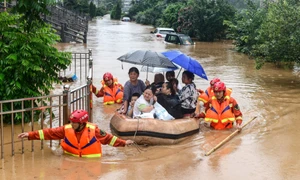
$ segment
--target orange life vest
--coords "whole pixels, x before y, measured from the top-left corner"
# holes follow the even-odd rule
[[[213,96],[211,100],[211,104],[209,104],[210,108],[207,110],[204,121],[205,120],[207,122],[211,122],[211,126],[215,129],[219,130],[227,128],[232,128],[233,124],[233,123],[235,120],[235,116],[231,109],[232,105],[233,106],[230,102],[231,97],[227,96],[224,97],[224,101],[220,104],[215,96]]]
[[[199,94],[198,99],[198,100],[203,102],[206,103],[207,103],[210,98],[214,96],[214,93],[212,88],[210,87],[208,87],[204,92]],[[231,88],[226,88],[226,90],[225,95],[227,96],[231,96],[232,90]]]
[[[118,104],[122,103],[123,97],[123,93],[122,86],[118,83],[116,78],[114,78],[113,83],[113,88],[111,88],[106,85],[105,84],[103,80],[102,80],[101,84],[102,83],[104,90],[103,103],[106,104],[111,104],[118,103]]]
[[[80,157],[88,157],[86,158],[101,157],[102,155],[102,150],[100,141],[98,141],[95,135],[95,130],[96,126],[94,124],[90,123],[86,123],[86,126],[85,126],[79,142],[78,141],[75,132],[70,123],[64,126],[65,134],[65,138],[62,140],[61,145],[64,150],[65,153],[73,156]]]

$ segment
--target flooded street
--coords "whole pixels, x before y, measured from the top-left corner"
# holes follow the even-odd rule
[[[150,32],[153,27],[140,25],[133,22],[112,21],[105,17],[89,23],[88,44],[59,44],[58,48],[65,51],[76,52],[86,52],[91,48],[93,53],[94,75],[93,82],[99,89],[101,85],[102,75],[106,72],[111,72],[123,86],[128,79],[128,69],[134,65],[120,62],[116,59],[126,53],[133,50],[149,50],[163,52],[172,49],[177,49],[200,61],[209,79],[218,77],[229,87],[233,89],[232,97],[236,99],[243,113],[244,123],[256,116],[255,120],[245,127],[242,132],[209,156],[204,155],[234,131],[217,131],[206,128],[202,125],[199,133],[176,145],[141,147],[142,151],[138,151],[135,147],[115,148],[108,146],[103,146],[103,157],[99,159],[80,159],[60,154],[59,149],[53,151],[46,147],[42,151],[37,148],[31,153],[31,142],[25,141],[26,147],[24,156],[18,151],[13,158],[7,152],[0,166],[0,179],[6,180],[15,179],[45,179],[49,180],[70,179],[74,180],[89,179],[129,179],[143,179],[172,180],[183,179],[192,180],[205,179],[209,180],[220,179],[244,180],[263,179],[281,180],[285,179],[292,180],[300,179],[300,164],[299,157],[300,151],[299,132],[300,120],[300,67],[290,70],[278,69],[271,65],[267,64],[260,70],[256,70],[254,62],[244,55],[234,52],[231,42],[218,42],[212,43],[196,42],[196,46],[165,45],[162,40],[156,39]],[[93,118],[95,123],[104,130],[110,132],[109,122],[119,105],[106,106],[102,105],[102,98],[94,97]],[[195,76],[195,83],[198,88],[205,90],[209,85],[208,81]],[[146,80],[146,72],[140,72],[140,79]],[[153,81],[154,74],[149,72],[149,81]],[[16,129],[16,134],[21,133],[20,128]],[[6,132],[10,133],[9,125]],[[33,143],[38,146],[39,141]],[[9,144],[6,149],[10,150]]]

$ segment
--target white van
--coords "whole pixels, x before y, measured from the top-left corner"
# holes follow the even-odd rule
[[[159,27],[157,28],[153,31],[150,32],[155,35],[157,37],[161,38],[165,38],[166,36],[166,34],[172,33],[176,33],[174,29],[172,28],[163,28]]]

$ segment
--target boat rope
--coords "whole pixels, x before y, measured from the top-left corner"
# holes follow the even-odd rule
[[[140,118],[138,116],[137,121],[138,119],[137,128],[134,134],[133,141],[135,141],[135,139],[137,132],[139,128],[139,122]]]
[[[133,140],[134,142],[133,144],[136,149],[137,149],[140,154],[142,150],[143,151],[145,150],[141,149],[141,148],[135,141],[135,139],[137,132],[139,128],[139,122],[140,118],[138,116],[137,120],[138,118],[137,128],[134,134]]]

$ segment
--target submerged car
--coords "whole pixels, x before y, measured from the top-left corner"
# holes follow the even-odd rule
[[[126,22],[130,22],[132,20],[128,17],[124,17],[123,16],[122,21]]]
[[[172,28],[159,28],[161,27],[157,28],[153,31],[150,32],[152,33],[157,37],[161,38],[165,38],[166,36],[166,34],[171,33],[176,33],[174,29]]]
[[[190,37],[190,36],[183,34],[179,34],[169,33],[171,34],[167,34],[164,41],[167,43],[170,43],[184,45],[193,45],[195,44]]]

